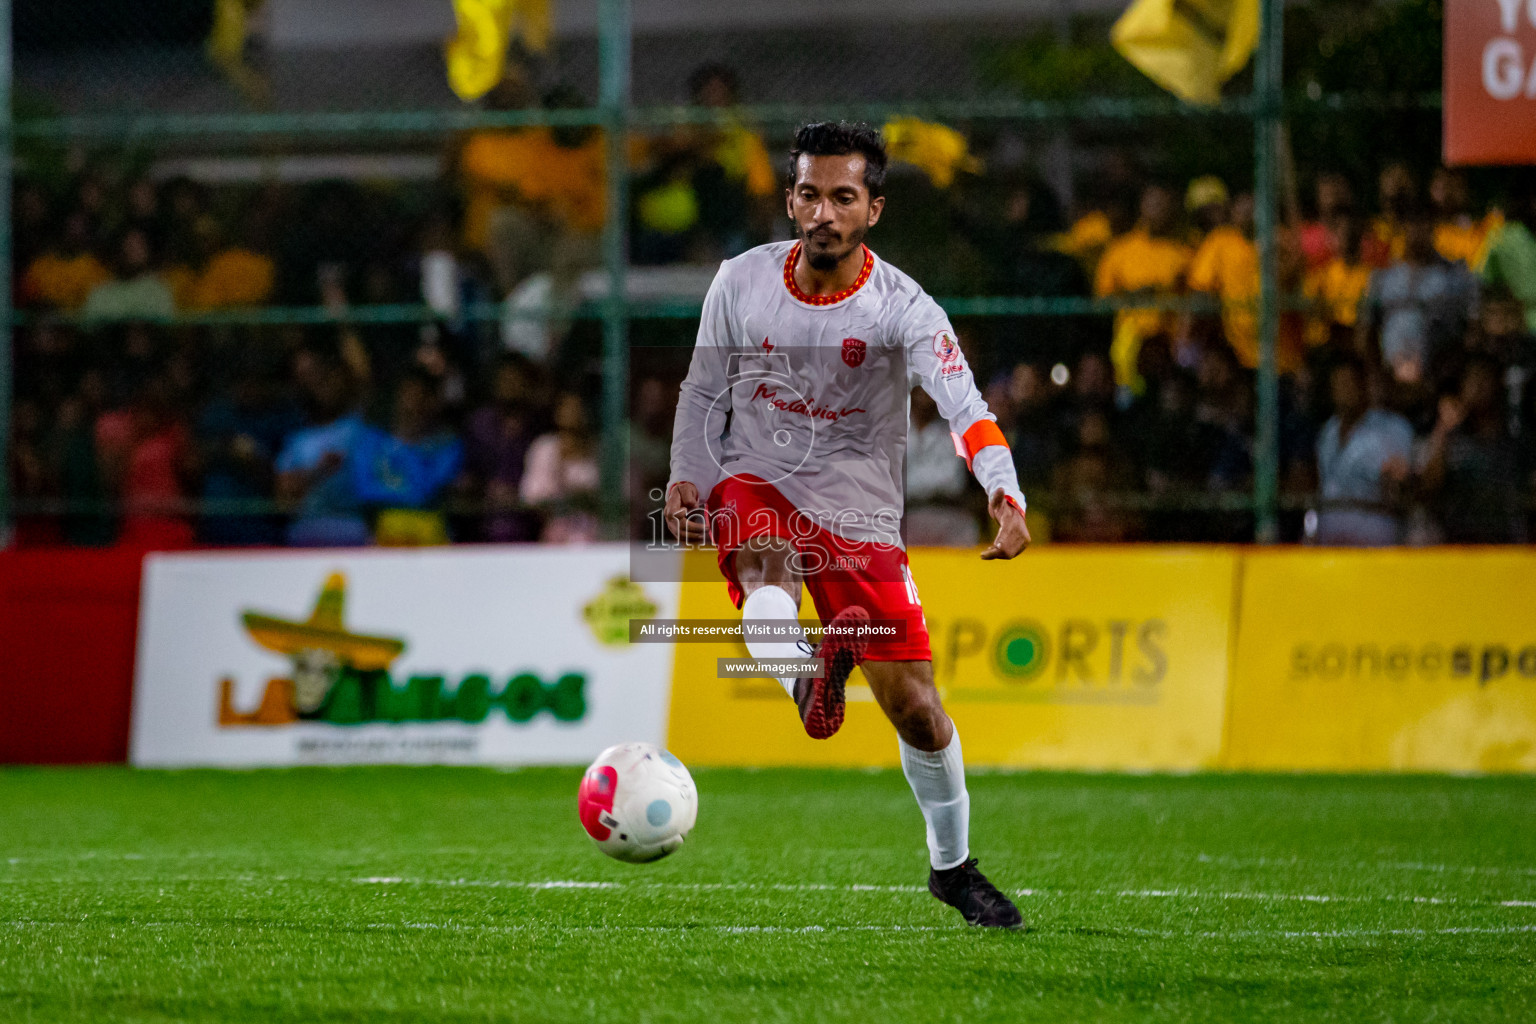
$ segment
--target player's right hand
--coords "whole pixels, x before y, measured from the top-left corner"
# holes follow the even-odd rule
[[[1002,488],[998,488],[991,496],[988,508],[989,514],[999,525],[999,530],[992,544],[980,554],[983,560],[1012,559],[1024,551],[1031,542],[1024,514],[1018,505],[1009,499]]]
[[[704,543],[707,539],[706,518],[695,511],[705,506],[694,484],[687,482],[679,482],[671,487],[667,495],[664,513],[666,523],[676,537],[688,543]]]

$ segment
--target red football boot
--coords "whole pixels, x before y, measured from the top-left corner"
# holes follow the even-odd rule
[[[830,739],[839,729],[845,717],[845,684],[854,667],[862,662],[868,646],[867,636],[853,633],[859,625],[867,625],[870,620],[868,612],[861,606],[854,605],[840,611],[827,626],[826,637],[811,655],[824,661],[824,675],[820,678],[800,677],[795,686],[795,698],[806,733],[814,739]]]

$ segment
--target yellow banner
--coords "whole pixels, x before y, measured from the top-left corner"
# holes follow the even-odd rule
[[[1443,549],[1411,552],[1257,552],[1245,556],[1240,608],[1242,619],[1231,699],[1228,766],[1249,769],[1319,770],[1536,771],[1536,552]]]
[[[1225,549],[1121,549],[1036,550],[1011,563],[982,562],[973,551],[913,550],[910,559],[932,637],[935,679],[961,734],[969,765],[1114,769],[1196,769],[1220,764],[1232,628],[1232,598],[1239,555]],[[859,674],[850,684],[848,717],[836,738],[817,742],[805,736],[793,705],[773,680],[730,681],[717,678],[717,658],[747,656],[741,644],[680,644],[676,647],[668,746],[688,763],[703,765],[897,765],[895,735]],[[739,619],[720,582],[683,584],[679,618]],[[815,618],[808,596],[802,606],[802,619]],[[696,566],[686,577],[705,578]]]

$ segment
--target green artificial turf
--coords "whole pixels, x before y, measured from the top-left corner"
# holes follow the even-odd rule
[[[1032,932],[979,933],[926,894],[922,822],[899,772],[699,771],[700,824],[679,854],[647,867],[610,862],[595,851],[575,820],[576,770],[334,769],[234,773],[86,769],[0,771],[0,1019],[30,1021],[707,1021],[1357,1021],[1536,1020],[1536,778],[972,775],[973,843],[985,871],[1018,896]]]

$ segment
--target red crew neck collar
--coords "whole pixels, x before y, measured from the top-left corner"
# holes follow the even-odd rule
[[[839,292],[827,295],[808,295],[801,290],[794,278],[794,270],[803,245],[797,241],[789,252],[784,267],[784,282],[787,289],[796,300],[812,306],[827,306],[839,303],[853,296],[867,281],[872,273],[874,260],[873,253],[865,246],[861,246],[864,253],[864,261],[859,274],[851,286]]]

